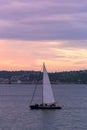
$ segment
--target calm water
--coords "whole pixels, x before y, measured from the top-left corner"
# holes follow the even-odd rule
[[[0,130],[87,130],[87,85],[53,85],[52,87],[55,94],[56,101],[60,104],[65,106],[64,107],[62,110],[30,110],[28,106],[31,99],[32,94],[35,86],[33,85],[0,85]],[[37,91],[35,100],[40,101],[40,98],[41,86],[38,87],[39,91],[40,92]]]

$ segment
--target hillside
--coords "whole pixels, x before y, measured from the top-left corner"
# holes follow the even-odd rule
[[[37,83],[42,83],[42,72],[38,71],[0,71],[0,83],[9,83],[7,84],[12,83],[34,83],[39,82]],[[77,71],[61,72],[49,73],[49,77],[51,81],[51,83],[58,84],[63,84],[67,83],[72,84],[70,83],[81,84],[87,84],[87,70],[79,70],[81,71]]]

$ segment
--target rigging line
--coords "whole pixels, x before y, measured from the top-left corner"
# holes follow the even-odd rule
[[[38,83],[36,83],[35,87],[31,100],[29,104],[31,105],[32,102],[36,91]],[[41,74],[42,72],[42,66],[41,68]],[[29,100],[28,101],[29,103]]]
[[[36,83],[35,88],[31,99],[30,104],[30,106],[32,102],[35,94],[37,88],[37,84]]]

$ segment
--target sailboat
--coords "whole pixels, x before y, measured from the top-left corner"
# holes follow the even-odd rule
[[[31,103],[29,107],[31,108],[29,109],[62,109],[62,107],[56,104],[53,93],[51,86],[51,85],[47,71],[44,62],[43,64],[43,81],[42,94],[42,103],[41,104],[35,103],[37,104],[33,104]],[[33,96],[34,98],[34,95]]]

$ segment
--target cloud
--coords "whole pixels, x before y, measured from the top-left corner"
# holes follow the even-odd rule
[[[69,40],[67,39],[73,40],[77,39],[78,41],[79,39],[82,40],[87,39],[87,25],[86,27],[87,19],[87,4],[86,0],[80,1],[78,5],[78,0],[70,1],[72,0],[65,0],[67,1],[61,0],[43,0],[45,1],[39,0],[32,0],[34,1],[26,0],[14,0],[16,1],[10,0],[0,0],[0,6],[1,4],[0,11],[0,38],[9,39],[31,40],[53,40],[64,39]]]
[[[58,45],[56,41],[56,45],[53,45],[60,48],[71,49],[71,50],[76,49],[81,49],[82,51],[82,49],[86,50],[87,48],[87,40],[64,40],[66,41],[61,41],[59,45],[59,42]]]
[[[0,61],[1,59],[0,66],[0,70],[4,69],[11,70],[21,70],[19,69],[26,70],[40,70],[41,66],[43,62],[46,62],[49,71],[54,71],[71,70],[86,69],[87,67],[87,54],[86,41],[65,41],[60,40],[54,41],[36,41],[10,40],[0,40]],[[82,45],[83,42],[84,48]]]

